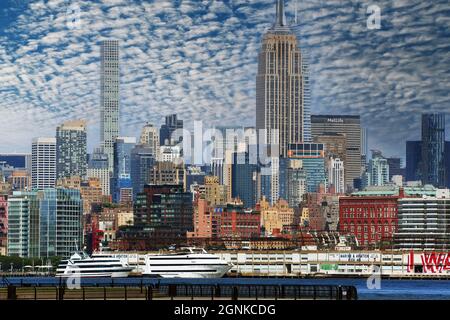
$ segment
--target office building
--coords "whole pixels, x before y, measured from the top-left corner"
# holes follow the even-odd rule
[[[150,172],[155,163],[155,158],[154,149],[147,144],[139,144],[134,147],[131,151],[131,176],[133,192],[133,197],[135,197],[138,193],[142,192],[145,185],[149,183]],[[159,145],[159,139],[158,142]]]
[[[85,178],[87,173],[87,139],[86,122],[81,120],[77,121],[68,121],[57,127],[56,134],[56,151],[57,173],[57,179],[75,176]]]
[[[422,141],[406,141],[406,162],[405,177],[406,181],[421,181],[422,179],[421,173],[422,145]]]
[[[140,139],[139,143],[146,146],[146,148],[149,148],[151,153],[156,160],[158,154],[159,154],[160,141],[159,134],[159,130],[154,126],[150,123],[147,123],[143,128],[141,132]]]
[[[246,207],[243,202],[235,201],[223,206],[216,207],[213,209],[212,220],[212,239],[246,239],[259,238],[261,231],[261,216],[260,211],[252,209],[245,209]]]
[[[182,165],[176,164],[172,162],[157,162],[150,170],[149,180],[149,184],[154,185],[180,185],[184,190],[188,190],[186,188],[187,183],[186,178],[186,168]]]
[[[250,162],[249,152],[241,152],[237,153],[233,153],[232,174],[232,184],[231,182],[232,196],[234,198],[238,198],[242,201],[245,208],[253,208],[256,203],[256,188],[257,165]]]
[[[422,139],[421,162],[422,184],[431,184],[437,187],[444,187],[446,183],[445,156],[445,115],[442,113],[428,113],[422,115]]]
[[[32,170],[31,174],[32,178],[32,188],[40,190],[48,188],[54,188],[56,181],[56,138],[35,138],[32,143]]]
[[[112,177],[111,182],[113,201],[118,204],[120,201],[122,190],[128,194],[132,188],[131,171],[131,154],[132,150],[135,146],[136,142],[136,137],[119,137],[115,139],[114,148],[114,162],[113,179]]]
[[[136,226],[142,226],[149,230],[154,229],[166,236],[167,241],[186,238],[186,232],[193,232],[193,216],[192,195],[188,192],[184,192],[182,186],[176,185],[145,185],[143,193],[139,193],[134,207],[134,222]]]
[[[109,196],[111,191],[110,186],[110,175],[108,159],[107,155],[102,152],[101,148],[96,148],[91,156],[89,157],[87,173],[87,178],[95,178],[99,179],[101,185],[102,191],[103,196]]]
[[[288,157],[291,159],[301,160],[301,165],[306,174],[306,192],[317,192],[321,186],[322,187],[325,188],[327,185],[325,168],[324,145],[317,143],[302,143],[298,144],[293,144],[289,145]]]
[[[332,157],[328,159],[327,173],[329,188],[333,189],[332,193],[336,193],[341,194],[345,193],[345,167],[344,163],[341,159]]]
[[[274,24],[263,36],[258,58],[258,70],[256,80],[256,130],[266,129],[265,141],[259,141],[264,144],[279,144],[279,156],[287,157],[288,144],[299,143],[305,140],[305,121],[310,115],[305,111],[304,76],[303,72],[308,70],[303,64],[303,57],[298,45],[298,40],[295,34],[287,24],[285,14],[284,1],[278,0],[276,10],[276,19]],[[311,99],[308,94],[307,99]]]
[[[0,163],[4,162],[6,164],[15,169],[20,170],[25,170],[29,172],[31,175],[31,154],[25,153],[0,153]]]
[[[389,180],[391,181],[393,176],[404,176],[405,173],[403,172],[405,171],[402,167],[402,159],[398,157],[388,157],[390,158],[386,158],[388,166],[389,166]]]
[[[344,164],[346,191],[353,188],[353,181],[361,176],[361,131],[360,116],[343,115],[312,115],[311,118],[312,133],[313,139],[318,136],[330,133],[335,133],[345,135],[346,139],[346,146],[347,150]]]
[[[101,88],[100,92],[101,96],[100,139],[104,152],[108,157],[108,168],[110,172],[113,172],[114,166],[114,144],[119,134],[119,88],[120,84],[119,75],[119,44],[118,40],[106,40],[101,42]]]
[[[183,139],[183,135],[181,131],[183,128],[183,120],[178,119],[176,114],[172,114],[165,117],[165,123],[161,126],[159,135],[160,141],[160,146],[168,145],[172,145],[180,143]]]

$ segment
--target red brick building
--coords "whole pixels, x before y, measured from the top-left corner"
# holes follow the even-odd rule
[[[259,210],[245,210],[242,203],[228,203],[226,206],[214,208],[214,211],[212,215],[212,238],[233,238],[248,239],[260,237],[261,228],[260,225],[261,216]]]
[[[379,245],[380,241],[391,241],[394,233],[396,232],[398,224],[398,199],[403,195],[373,195],[363,196],[350,196],[340,197],[339,202],[339,231],[343,234],[350,234],[354,235],[358,241],[360,246],[375,246]]]

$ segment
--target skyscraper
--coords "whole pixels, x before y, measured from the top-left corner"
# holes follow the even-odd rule
[[[420,165],[422,156],[421,152],[422,148],[422,141],[406,141],[406,164],[405,177],[406,181],[421,181],[421,170]]]
[[[293,144],[289,145],[288,155],[290,159],[295,159],[300,160],[299,164],[306,174],[306,192],[318,192],[321,187],[326,187],[325,161],[324,152],[324,145],[319,143],[301,143],[299,144]]]
[[[114,144],[115,140],[119,135],[119,44],[117,40],[107,40],[102,42],[101,47],[101,108],[100,131],[101,135],[100,140],[102,144],[104,153],[108,155],[109,169],[112,173],[114,164]]]
[[[366,173],[367,177],[367,186],[383,186],[389,182],[389,167],[388,160],[381,155],[374,153],[369,161],[368,170]]]
[[[279,143],[279,154],[286,158],[289,144],[302,142],[306,137],[304,133],[305,126],[304,91],[304,82],[302,60],[302,55],[298,46],[297,37],[287,24],[284,9],[284,0],[278,0],[275,24],[264,34],[258,60],[258,71],[256,81],[256,129],[266,129],[266,140],[259,143]]]
[[[328,176],[328,183],[334,187],[334,192],[340,194],[345,193],[345,181],[344,177],[345,175],[344,162],[339,158],[334,158],[332,157],[328,159],[328,166],[327,170]]]
[[[35,138],[32,143],[32,188],[37,189],[54,188],[56,181],[56,138],[51,137],[49,138]]]
[[[114,146],[114,162],[113,179],[111,179],[112,194],[114,202],[119,203],[121,198],[121,192],[130,192],[132,188],[131,171],[131,152],[134,147],[136,143],[136,137],[117,137]]]
[[[90,178],[99,178],[102,189],[102,194],[106,196],[110,194],[111,190],[110,189],[110,176],[109,171],[108,156],[102,152],[101,148],[97,148],[90,157],[88,162],[87,177]]]
[[[85,179],[87,172],[87,142],[86,121],[68,121],[57,127],[56,134],[56,149],[57,171],[57,178],[68,178],[74,176],[78,176]]]
[[[353,181],[361,176],[361,131],[360,116],[344,115],[311,115],[312,133],[313,138],[317,136],[329,133],[334,133],[341,134],[346,136],[346,146],[347,150],[346,157],[344,161],[345,169],[345,178],[346,190],[353,188]]]
[[[233,153],[232,174],[232,182],[231,186],[233,198],[239,198],[243,203],[245,208],[253,208],[256,203],[256,183],[257,165],[251,163],[250,159],[249,152],[237,152]]]
[[[149,123],[146,123],[142,130],[140,138],[140,144],[142,145],[146,145],[146,147],[150,149],[150,153],[152,154],[155,159],[159,153],[160,141],[159,135],[159,131],[156,127]]]
[[[155,163],[155,157],[154,150],[147,144],[137,144],[131,151],[131,171],[130,171],[132,183],[133,193],[134,198],[138,193],[143,192],[144,186],[149,182],[150,176],[150,172],[152,168]],[[159,139],[158,144],[159,146]]]
[[[442,113],[431,113],[422,115],[422,160],[421,164],[422,182],[424,184],[431,184],[437,187],[444,187],[446,183],[445,170],[445,115]]]
[[[176,114],[172,114],[165,117],[165,124],[162,125],[160,129],[160,144],[161,146],[166,145],[172,145],[182,141],[182,136],[178,139],[172,139],[175,137],[172,137],[173,133],[178,129],[183,129],[183,120],[178,119]]]

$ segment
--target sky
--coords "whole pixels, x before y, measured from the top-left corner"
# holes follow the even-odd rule
[[[147,120],[160,126],[165,115],[177,113],[190,128],[195,120],[203,120],[204,125],[255,125],[255,82],[258,54],[262,35],[275,21],[275,0],[162,0],[156,1],[108,0],[86,1],[56,0],[0,0],[0,152],[30,152],[32,138],[40,136],[54,136],[57,125],[69,119],[88,119],[89,151],[99,144],[100,90],[100,41],[106,39],[119,39],[121,62],[120,124],[122,136],[137,136]],[[448,112],[450,108],[450,2],[446,0],[425,1],[421,0],[286,0],[287,19],[298,36],[300,49],[309,55],[312,99],[312,114],[345,114],[360,115],[369,135],[369,149],[380,149],[387,156],[404,156],[406,140],[420,139],[420,116],[422,112]],[[369,29],[367,8],[377,4],[381,13],[381,29]]]

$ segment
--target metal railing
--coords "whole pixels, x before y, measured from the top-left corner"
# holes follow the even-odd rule
[[[212,300],[220,299],[225,300],[254,300],[263,299],[276,300],[280,299],[287,300],[357,300],[357,291],[354,286],[314,285],[247,285],[225,284],[188,284],[184,283],[176,284],[156,284],[148,285],[140,284],[123,285],[105,284],[96,286],[83,286],[78,289],[70,289],[63,285],[47,285],[39,286],[26,284],[22,286],[15,284],[10,284],[5,287],[0,288],[0,300],[159,300],[172,300],[176,299],[185,300],[207,299]]]

